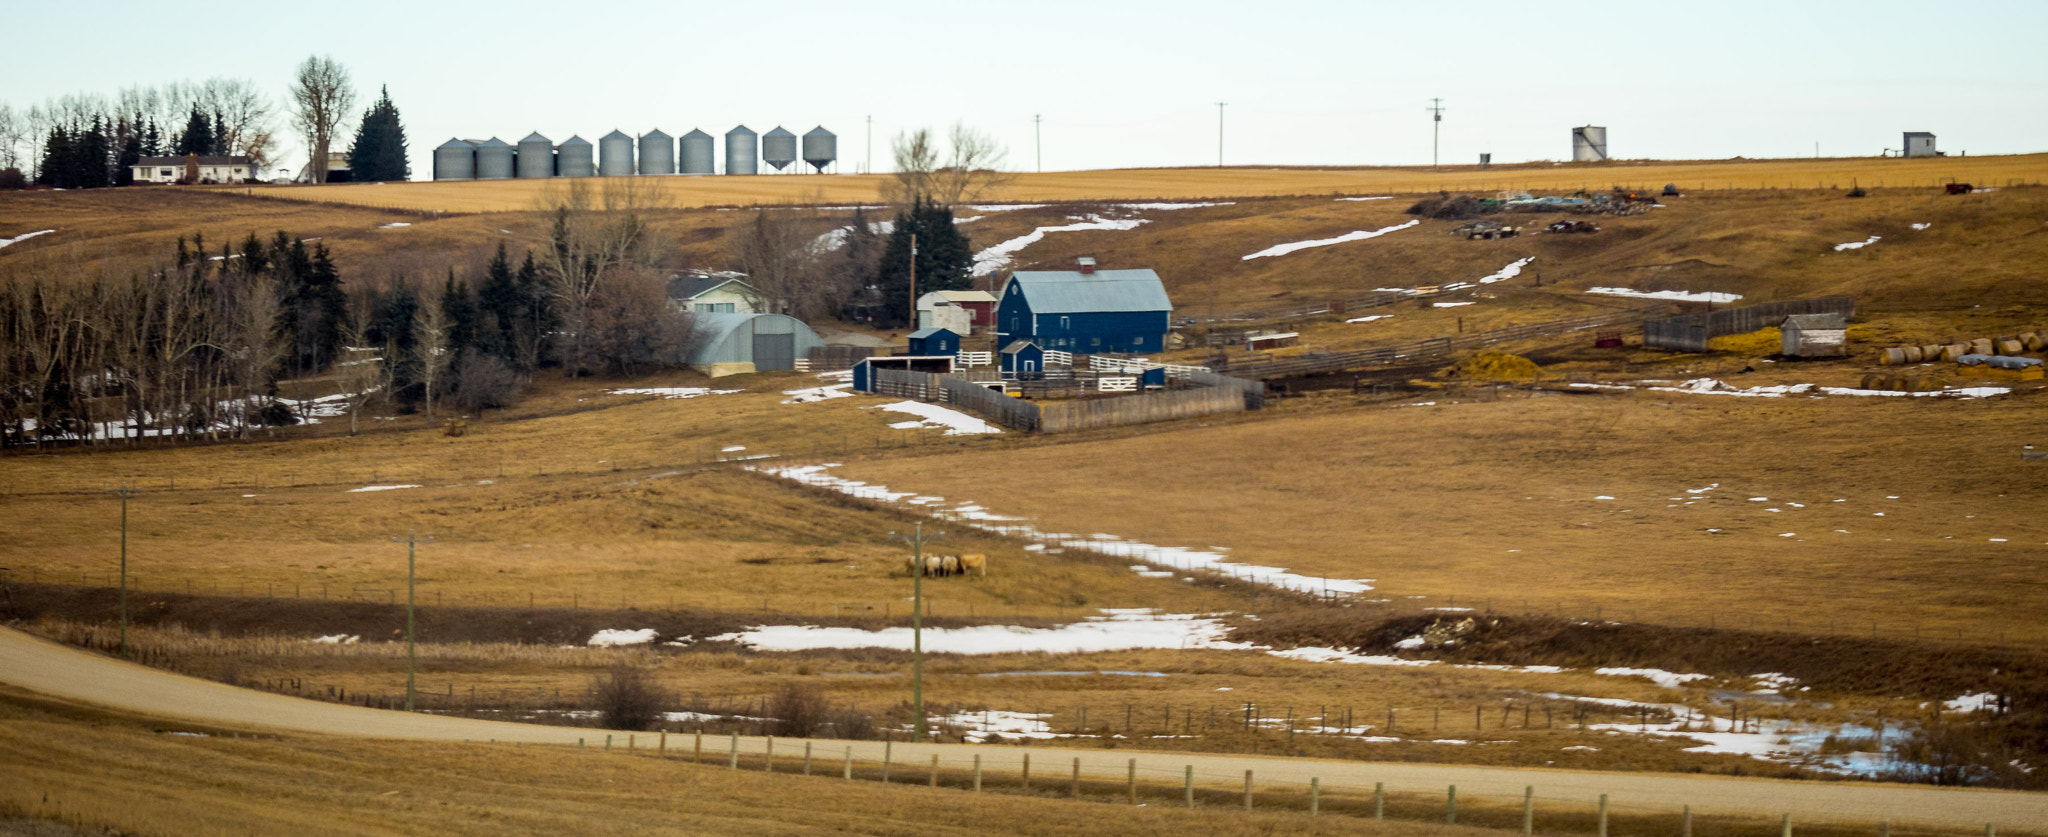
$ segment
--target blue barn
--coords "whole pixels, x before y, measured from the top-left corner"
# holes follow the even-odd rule
[[[1170,325],[1171,304],[1158,275],[1151,269],[1096,270],[1092,259],[1083,258],[1077,271],[1017,271],[1004,285],[996,315],[997,347],[1028,339],[1045,349],[1087,354],[1111,352],[1140,354],[1162,351]]]
[[[960,338],[955,332],[944,328],[926,328],[915,331],[908,335],[908,354],[915,356],[933,356],[958,354],[960,350]]]

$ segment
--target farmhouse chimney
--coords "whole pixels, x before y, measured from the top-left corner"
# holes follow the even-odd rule
[[[1080,257],[1078,261],[1080,272],[1084,275],[1091,275],[1095,272],[1096,264],[1096,260],[1092,257]]]

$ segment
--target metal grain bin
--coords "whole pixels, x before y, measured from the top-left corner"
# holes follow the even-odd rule
[[[681,167],[681,174],[700,175],[715,174],[716,140],[710,135],[698,129],[693,129],[679,139]]]
[[[820,126],[802,136],[802,157],[805,162],[812,165],[820,174],[829,165],[836,160],[836,135]]]
[[[1608,151],[1607,128],[1598,126],[1585,126],[1572,129],[1572,146],[1573,160],[1578,162],[1593,161],[1604,161],[1608,159]]]
[[[779,171],[797,160],[797,137],[782,127],[778,126],[762,136],[760,146],[762,159]]]
[[[433,159],[433,180],[473,180],[476,176],[476,145],[457,138],[452,138],[434,150]]]
[[[555,173],[554,146],[551,140],[535,131],[518,143],[518,154],[516,162],[517,177],[524,179],[553,177]]]
[[[591,143],[575,135],[563,142],[556,148],[557,176],[564,177],[588,177],[595,175],[594,149]]]
[[[758,134],[741,124],[725,134],[726,152],[725,175],[753,175],[758,173]]]
[[[477,145],[475,170],[477,179],[508,179],[514,176],[515,149],[495,136]]]
[[[635,164],[634,139],[620,131],[615,130],[599,139],[599,167],[598,172],[600,176],[632,176],[636,170]]]
[[[663,175],[675,173],[675,145],[673,137],[657,129],[639,138],[639,173],[643,175]]]

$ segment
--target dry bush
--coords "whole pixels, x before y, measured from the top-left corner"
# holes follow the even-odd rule
[[[1500,211],[1497,204],[1487,203],[1470,195],[1445,193],[1420,200],[1405,210],[1409,214],[1439,220],[1453,220],[1474,218]]]
[[[788,683],[779,688],[770,701],[767,712],[773,720],[772,734],[787,737],[807,737],[817,733],[827,722],[832,710],[829,703],[815,687],[801,683]]]
[[[592,678],[592,700],[604,728],[624,730],[649,730],[661,714],[665,696],[648,670],[620,660],[605,673]]]
[[[497,356],[473,351],[465,352],[456,366],[453,399],[457,407],[465,413],[474,414],[486,408],[501,408],[509,405],[517,390],[517,378],[510,365]]]

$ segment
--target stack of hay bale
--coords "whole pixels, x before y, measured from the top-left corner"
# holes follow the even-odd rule
[[[1957,362],[1966,355],[2015,356],[2025,352],[2040,352],[2048,348],[2048,334],[2040,331],[2027,331],[2014,336],[1993,338],[1984,337],[1944,344],[1907,345],[1882,349],[1879,354],[1879,365],[1894,366],[1926,362]]]

